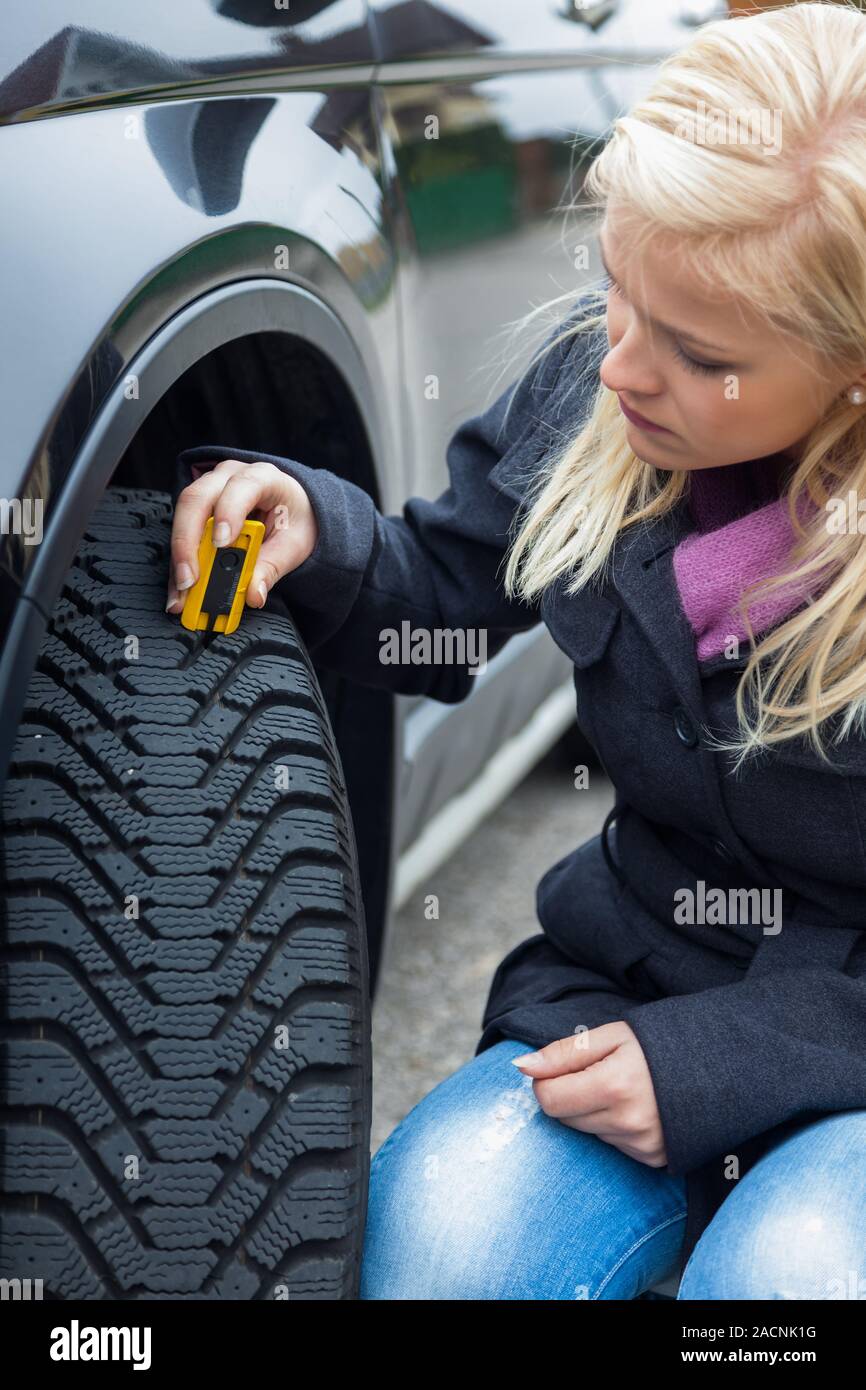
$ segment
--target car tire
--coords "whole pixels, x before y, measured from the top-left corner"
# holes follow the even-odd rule
[[[3,800],[2,849],[5,874],[1,1275],[42,1280],[42,1297],[60,1299],[356,1299],[369,1177],[371,1062],[367,945],[354,838],[338,751],[310,659],[286,609],[247,610],[233,635],[192,633],[164,611],[172,508],[165,493],[109,488],[87,528],[47,631],[28,691]]]

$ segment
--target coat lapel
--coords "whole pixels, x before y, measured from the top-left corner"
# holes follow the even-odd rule
[[[629,528],[618,537],[611,561],[611,576],[615,588],[644,633],[656,657],[666,669],[679,700],[697,723],[704,718],[700,677],[691,627],[680,602],[672,565],[673,548],[691,529],[686,498],[682,498],[669,512]]]

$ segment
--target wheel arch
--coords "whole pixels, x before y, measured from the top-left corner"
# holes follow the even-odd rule
[[[183,376],[235,342],[264,335],[285,335],[320,364],[342,396],[346,423],[366,447],[355,478],[378,502],[375,461],[385,456],[382,422],[372,384],[360,353],[341,320],[323,301],[302,287],[281,280],[259,277],[233,282],[206,293],[175,314],[144,344],[105,398],[50,509],[44,536],[24,580],[0,655],[0,696],[5,714],[0,731],[0,785],[5,779],[27,689],[49,619],[91,513],[134,447],[137,436]],[[375,986],[393,874],[392,811],[396,787],[396,712],[393,697],[344,682],[330,683],[323,677],[359,838],[358,850],[369,937],[371,987]],[[173,453],[146,486],[167,488]],[[364,720],[366,737],[353,740],[350,733]],[[231,442],[201,439],[196,442]]]

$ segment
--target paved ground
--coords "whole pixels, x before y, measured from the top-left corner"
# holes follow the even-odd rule
[[[394,916],[373,1012],[373,1109],[371,1152],[375,1152],[398,1122],[434,1086],[472,1057],[481,1031],[481,1017],[492,975],[503,956],[517,943],[540,930],[535,913],[535,886],[548,866],[598,831],[614,799],[612,784],[596,766],[590,769],[589,788],[577,791],[573,784],[574,755],[567,740],[562,740],[444,866]],[[430,893],[439,896],[439,920],[425,918],[425,899]]]

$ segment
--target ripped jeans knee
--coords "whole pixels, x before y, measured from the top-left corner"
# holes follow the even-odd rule
[[[373,1156],[361,1275],[361,1299],[515,1299],[632,1298],[667,1275],[678,1261],[686,1225],[685,1181],[629,1157],[597,1136],[570,1128],[542,1111],[530,1080],[510,1063],[532,1045],[507,1038],[471,1059],[419,1101]]]

